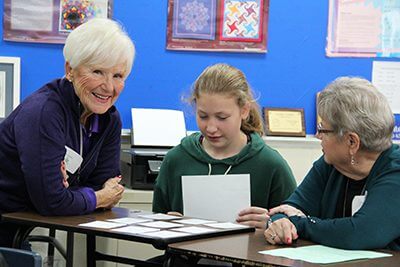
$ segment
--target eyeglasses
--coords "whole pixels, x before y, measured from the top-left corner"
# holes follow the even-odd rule
[[[317,134],[330,133],[336,132],[334,130],[330,129],[324,129],[321,123],[318,123],[317,126]]]

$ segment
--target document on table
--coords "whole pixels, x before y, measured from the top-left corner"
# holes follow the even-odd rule
[[[185,227],[173,229],[175,231],[187,233],[194,234],[201,234],[213,232],[217,231],[217,229],[208,228],[195,226],[191,226],[189,227]]]
[[[155,222],[151,222],[141,223],[140,225],[148,227],[160,228],[162,229],[178,227],[183,227],[184,225],[176,223],[167,222],[163,221],[153,221]]]
[[[361,250],[348,250],[333,248],[321,245],[312,245],[310,246],[306,246],[294,248],[286,248],[269,250],[263,251],[259,251],[259,253],[268,255],[277,256],[314,263],[321,264],[327,264],[362,259],[369,259],[392,256],[391,254],[384,253],[371,251]]]
[[[179,219],[183,217],[159,213],[154,213],[156,214],[151,214],[139,215],[139,217],[140,217],[153,220],[168,220]]]
[[[184,211],[184,216],[223,221],[235,221],[240,211],[250,206],[250,174],[233,174],[231,175],[208,175],[182,176],[182,192]]]
[[[160,229],[146,227],[136,226],[127,226],[125,227],[124,227],[113,229],[110,231],[121,232],[135,234],[151,232],[160,231]]]
[[[190,235],[189,233],[176,232],[174,231],[165,230],[163,231],[158,231],[154,232],[142,233],[141,235],[145,236],[163,238],[171,238],[182,237]]]
[[[81,226],[95,228],[109,229],[114,228],[125,226],[127,224],[119,223],[104,221],[91,221],[93,222],[79,224],[79,226]]]
[[[215,221],[200,219],[190,218],[192,219],[188,219],[174,220],[173,222],[184,224],[193,225],[199,225],[203,224],[218,223]]]
[[[141,218],[125,217],[123,218],[110,219],[106,220],[108,221],[116,223],[120,223],[130,225],[128,224],[133,224],[147,222],[152,221],[149,219]]]

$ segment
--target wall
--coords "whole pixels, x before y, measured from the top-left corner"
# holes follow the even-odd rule
[[[309,135],[315,132],[315,94],[336,77],[343,75],[355,75],[371,78],[372,59],[360,58],[326,58],[325,53],[328,5],[328,1],[305,0],[301,1],[283,0],[270,0],[268,35],[268,54],[223,53],[166,51],[166,34],[167,0],[114,0],[114,18],[122,22],[135,42],[137,49],[137,58],[131,75],[127,81],[125,90],[116,104],[122,114],[123,128],[131,128],[130,107],[183,109],[188,112],[186,120],[188,130],[197,130],[191,108],[181,102],[180,96],[189,90],[191,84],[206,66],[219,62],[226,62],[243,70],[256,93],[261,106],[301,108],[305,108],[306,130]],[[63,75],[62,45],[38,44],[7,42],[0,40],[0,56],[21,56],[21,98],[25,97],[48,81]],[[3,0],[1,0],[0,12],[3,13]],[[0,32],[2,36],[2,23]]]

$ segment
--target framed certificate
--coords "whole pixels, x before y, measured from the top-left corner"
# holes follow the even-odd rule
[[[0,57],[0,122],[12,112],[12,110],[18,106],[20,101],[20,58],[16,57]]]
[[[266,129],[266,135],[273,136],[296,136],[305,137],[305,130],[304,109],[279,108],[272,108],[264,107],[264,114]]]

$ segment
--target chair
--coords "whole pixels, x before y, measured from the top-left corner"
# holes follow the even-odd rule
[[[0,255],[1,253],[8,266],[9,267],[41,267],[42,265],[42,259],[39,253],[20,249],[10,248],[0,247]]]

